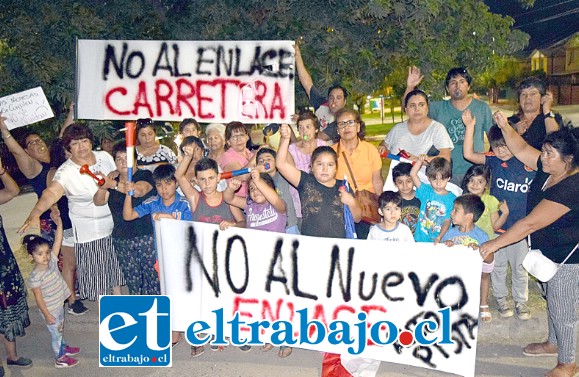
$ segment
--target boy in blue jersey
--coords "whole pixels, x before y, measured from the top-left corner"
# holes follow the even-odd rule
[[[414,235],[416,242],[431,242],[438,243],[450,226],[450,213],[456,196],[452,193],[446,190],[446,185],[449,181],[451,177],[451,165],[449,161],[440,157],[434,158],[429,164],[426,169],[426,174],[430,184],[422,183],[418,175],[420,169],[426,158],[426,155],[421,155],[411,170],[410,175],[416,188],[416,197],[420,200],[421,204],[419,217]]]
[[[477,250],[480,245],[489,240],[487,233],[475,225],[485,210],[485,206],[480,197],[473,194],[465,194],[455,199],[451,215],[452,222],[454,226],[447,231],[441,239],[448,246],[461,245],[470,247]],[[494,264],[494,256],[489,255],[483,262],[481,278],[480,313],[481,322],[488,323],[491,321],[492,317],[488,309],[488,305],[487,301],[490,282],[490,273],[492,272]]]
[[[478,153],[474,151],[473,140],[475,118],[469,113],[465,112],[463,119],[466,128],[464,144],[464,157],[473,163],[486,165],[491,171],[490,195],[495,196],[500,202],[505,201],[509,208],[509,215],[502,227],[497,233],[503,233],[527,214],[527,194],[535,175],[534,171],[515,158],[507,146],[499,127],[495,125],[490,129],[488,136],[492,152],[486,153]],[[527,305],[528,297],[528,273],[522,266],[522,262],[528,250],[527,241],[524,239],[495,252],[495,267],[491,275],[491,281],[494,295],[497,301],[499,314],[503,317],[509,317],[515,315],[508,301],[509,292],[507,285],[507,272],[509,263],[511,267],[512,292],[516,313],[519,319],[527,320],[532,316]]]
[[[187,199],[177,193],[177,181],[175,177],[175,167],[169,164],[161,165],[153,172],[153,177],[157,191],[157,195],[151,197],[136,207],[132,209],[132,197],[127,194],[125,200],[123,210],[123,217],[125,221],[130,221],[144,216],[150,213],[153,220],[158,220],[162,218],[167,218],[181,220],[192,220],[192,213]]]

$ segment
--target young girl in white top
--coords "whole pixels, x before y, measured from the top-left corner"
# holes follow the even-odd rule
[[[61,368],[74,367],[79,361],[69,356],[79,354],[80,348],[70,346],[65,343],[63,335],[64,327],[64,301],[68,299],[71,293],[58,268],[57,263],[63,237],[63,226],[58,209],[52,209],[51,218],[57,226],[54,243],[51,250],[49,241],[40,236],[34,235],[28,235],[24,237],[23,242],[31,259],[34,263],[34,267],[28,279],[28,285],[34,295],[37,305],[51,335],[52,341],[52,346],[55,356],[55,368]]]

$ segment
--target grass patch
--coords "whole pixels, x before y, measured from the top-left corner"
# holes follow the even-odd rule
[[[380,124],[366,125],[366,136],[373,137],[371,136],[382,135],[386,135],[395,124],[396,123],[383,123],[385,124]]]

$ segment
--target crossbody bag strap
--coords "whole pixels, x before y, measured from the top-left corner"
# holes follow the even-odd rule
[[[346,165],[352,179],[353,184],[356,192],[358,191],[358,187],[352,171],[349,163],[345,152],[343,151],[342,150],[342,154],[344,158]],[[339,145],[338,148],[339,150]]]
[[[571,256],[578,248],[579,247],[579,243],[578,243],[562,262],[561,261],[560,265],[563,265]]]

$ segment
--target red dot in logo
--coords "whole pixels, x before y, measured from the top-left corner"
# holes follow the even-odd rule
[[[157,358],[156,357],[152,357],[151,361],[152,359],[152,362],[156,362],[157,360]]]
[[[404,346],[409,346],[414,342],[414,338],[413,334],[409,331],[404,331],[399,334],[399,338],[398,339],[400,344]]]

